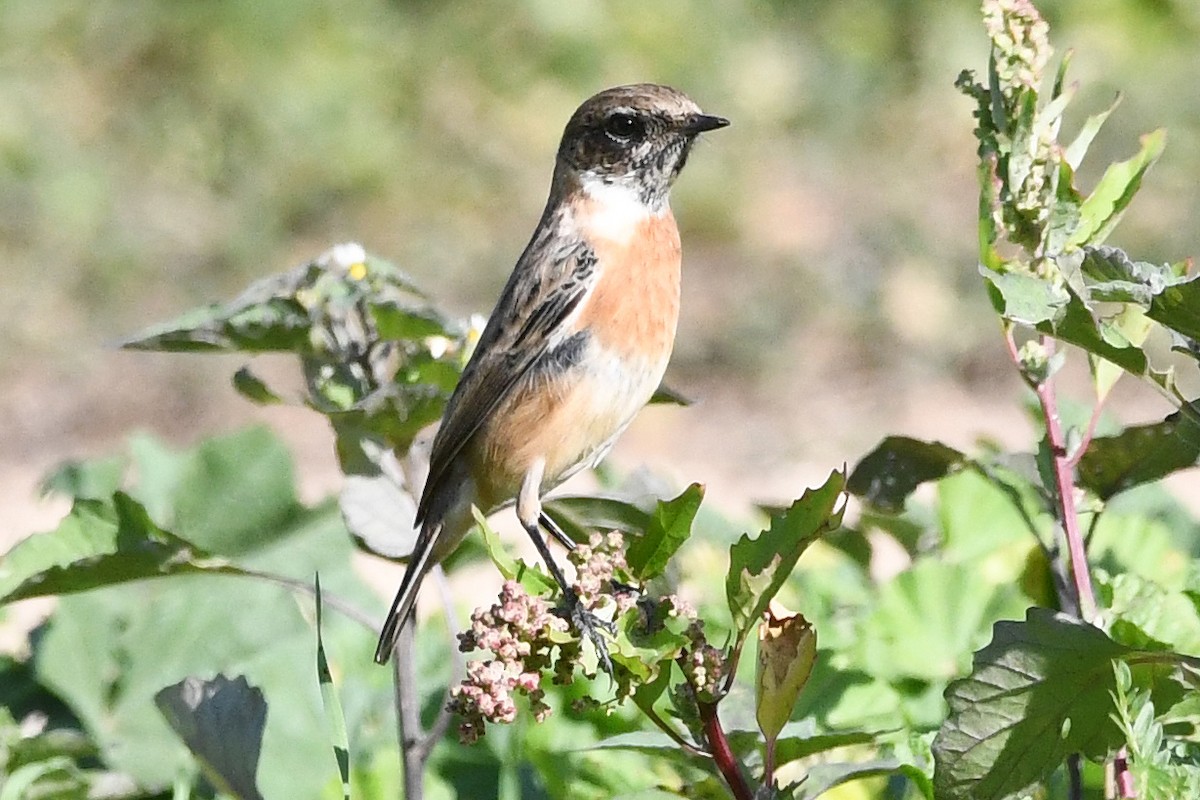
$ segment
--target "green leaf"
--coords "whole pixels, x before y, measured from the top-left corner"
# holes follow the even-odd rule
[[[1068,241],[1068,245],[1079,246],[1102,243],[1119,221],[1123,213],[1135,195],[1146,172],[1160,157],[1165,147],[1166,135],[1165,128],[1141,136],[1141,146],[1138,153],[1128,160],[1110,165],[1093,191],[1084,201],[1080,209],[1080,223]]]
[[[652,683],[657,680],[661,672],[668,672],[674,660],[691,641],[685,633],[690,621],[680,617],[665,617],[644,623],[640,613],[634,611],[623,615],[616,621],[617,634],[610,646],[610,654],[614,663],[620,664],[637,677],[639,683]]]
[[[1102,112],[1089,116],[1081,128],[1075,139],[1064,149],[1063,158],[1073,171],[1078,170],[1093,140],[1107,119],[1118,106],[1123,98],[1118,93],[1109,108]]]
[[[234,387],[240,394],[253,402],[263,405],[281,404],[284,400],[269,388],[266,383],[252,373],[248,367],[243,366],[237,370],[232,379]]]
[[[322,602],[319,573],[315,579],[316,631],[317,641],[317,660],[316,667],[327,731],[333,748],[342,784],[344,800],[350,800],[350,768],[349,745],[345,719],[337,688],[333,681],[326,655],[322,634]]]
[[[592,530],[615,530],[627,534],[643,533],[651,524],[652,515],[634,503],[614,497],[602,496],[556,496],[544,502],[543,511],[560,526],[567,535],[577,542],[586,542]]]
[[[147,328],[120,345],[127,349],[175,352],[233,351],[250,352],[292,351],[307,352],[311,322],[306,310],[292,299],[272,298],[260,304],[246,307],[212,305],[188,312],[169,322]]]
[[[776,741],[776,765],[782,765],[789,762],[840,749],[862,745],[878,745],[878,734],[865,731],[838,731],[820,730],[812,718],[788,722],[783,728]],[[756,729],[730,729],[727,734],[732,749],[737,755],[745,757],[759,749],[762,740],[761,733]]]
[[[1181,660],[1178,655],[1142,653],[1119,644],[1094,627],[1042,608],[1030,608],[1024,622],[1001,621],[995,625],[992,642],[975,655],[971,676],[951,683],[944,693],[951,712],[933,742],[935,765],[934,783],[937,797],[946,800],[996,800],[1018,796],[1051,773],[1072,752],[1098,759],[1124,742],[1122,734],[1110,716],[1115,685],[1112,663],[1117,658],[1133,663],[1144,657],[1151,661]]]
[[[1162,422],[1130,427],[1115,436],[1094,438],[1080,460],[1078,467],[1079,483],[1104,500],[1135,486],[1158,480],[1180,470],[1195,466],[1200,457],[1200,405],[1193,404],[1166,417]]]
[[[1194,348],[1194,341],[1200,339],[1200,276],[1194,276],[1188,281],[1168,286],[1160,293],[1155,295],[1147,312],[1147,316],[1191,341],[1191,348],[1175,348],[1188,354],[1194,359],[1200,359]]]
[[[369,308],[376,324],[379,337],[384,340],[416,340],[434,336],[447,336],[451,335],[447,322],[439,313],[429,307],[417,308],[410,308],[394,302],[372,303]]]
[[[672,556],[691,534],[691,528],[704,496],[704,486],[694,482],[677,497],[671,500],[658,502],[657,507],[644,533],[629,546],[626,553],[627,562],[633,576],[638,580],[644,582],[662,574]]]
[[[881,510],[894,513],[901,512],[908,497],[923,482],[940,479],[962,464],[966,458],[961,452],[937,442],[928,442],[901,436],[893,436],[885,439],[856,465],[849,478],[847,485],[848,491]]]
[[[1128,572],[1112,576],[1101,575],[1097,581],[1105,595],[1112,620],[1111,629],[1114,639],[1131,647],[1168,650],[1200,656],[1200,612],[1186,593],[1169,591],[1153,581]]]
[[[175,575],[176,561],[194,557],[168,537],[135,538],[129,551],[113,530],[120,523],[112,498],[100,503],[100,532],[119,542],[118,556],[167,553],[166,580],[140,580],[59,598],[56,611],[33,646],[37,681],[64,701],[102,750],[106,767],[128,774],[149,794],[167,793],[178,776],[195,774],[194,760],[155,707],[154,693],[187,675],[243,674],[269,698],[276,698],[266,723],[257,782],[266,797],[309,797],[333,777],[321,731],[322,719],[312,679],[312,627],[303,618],[294,595],[276,581],[291,576],[306,584],[319,567],[329,609],[336,590],[341,607],[375,608],[379,600],[352,571],[352,545],[332,502],[309,508],[293,504],[281,518],[273,511],[278,475],[254,469],[239,473],[248,484],[229,496],[225,481],[191,483],[194,451],[172,453],[144,436],[133,441],[135,470],[141,482],[129,489],[164,521],[173,515],[179,493],[211,488],[213,495],[194,498],[195,504],[234,516],[238,510],[224,507],[233,499],[247,505],[240,510],[246,519],[278,519],[277,527],[267,533],[243,531],[256,544],[239,558],[241,571],[230,566]],[[387,726],[379,727],[376,716],[391,696],[386,687],[356,678],[363,691],[347,709],[350,730],[356,731],[356,743],[368,748],[389,737]],[[325,641],[353,654],[345,669],[370,671],[371,641],[364,636],[360,624],[331,613],[325,623]],[[74,569],[103,564],[109,549],[85,540],[88,547],[63,559]],[[131,514],[129,530],[149,525]],[[438,661],[426,670],[444,682]],[[254,434],[244,440],[267,445]],[[206,551],[189,542],[197,556]],[[242,440],[233,436],[221,438],[235,444]]]
[[[214,554],[224,556],[245,555],[287,535],[292,522],[306,512],[296,499],[292,459],[287,447],[267,427],[257,426],[206,440],[187,454],[177,479],[170,527],[181,537]]]
[[[0,564],[0,604],[33,597],[67,594],[140,579],[187,573],[208,572],[239,574],[241,570],[196,548],[186,541],[156,526],[141,505],[120,491],[108,501],[80,500],[56,530],[27,537],[13,547]]]
[[[558,589],[557,584],[537,566],[530,566],[514,558],[508,553],[496,532],[489,526],[486,516],[472,505],[472,513],[479,528],[482,533],[486,550],[493,563],[506,580],[517,580],[531,594],[544,594]]]
[[[1058,319],[1071,299],[1065,288],[1053,282],[1027,273],[1010,271],[1000,272],[981,265],[980,272],[988,283],[995,289],[1001,301],[998,310],[1006,320],[1028,325],[1035,325]]]
[[[1135,304],[1145,311],[1145,315],[1183,338],[1185,346],[1179,349],[1194,358],[1200,359],[1195,343],[1200,337],[1200,276],[1188,276],[1186,264],[1155,264],[1133,261],[1119,248],[1104,246],[1084,249],[1078,265],[1082,274],[1090,280],[1089,293],[1095,299]]]
[[[1085,301],[1075,292],[1068,287],[1066,291],[1069,298],[1056,318],[1035,324],[1037,330],[1079,347],[1091,354],[1110,361],[1135,375],[1146,375],[1149,367],[1147,357],[1141,348],[1133,345],[1113,327],[1099,325]]]
[[[200,762],[206,777],[221,791],[243,800],[263,800],[255,781],[266,720],[267,705],[261,690],[251,686],[241,675],[232,681],[219,673],[212,681],[189,677],[158,692],[154,697],[155,703],[168,722]]]
[[[878,601],[859,626],[854,662],[876,678],[893,682],[914,679],[939,685],[962,673],[968,667],[968,654],[985,642],[990,624],[998,618],[1020,616],[1026,606],[1012,582],[1001,582],[981,576],[978,562],[954,563],[925,557],[881,587]]]
[[[106,500],[120,488],[127,461],[124,456],[118,455],[89,461],[71,461],[60,465],[42,481],[40,489],[45,494],[56,494],[73,500],[80,499]]]
[[[815,800],[837,786],[852,781],[872,777],[900,774],[909,779],[927,800],[934,800],[933,786],[928,777],[917,767],[902,763],[895,759],[888,758],[854,763],[842,763],[832,762],[816,764],[806,771],[804,780],[792,796],[793,800]]]
[[[726,595],[739,641],[743,640],[790,574],[803,551],[823,534],[832,530],[840,524],[842,512],[834,510],[843,493],[845,474],[834,471],[821,487],[807,490],[788,510],[773,519],[770,528],[753,540],[745,533],[730,549],[730,565],[726,580]]]
[[[693,405],[694,401],[666,384],[661,384],[648,402],[649,405],[662,404],[677,405],[683,407],[687,407]]]

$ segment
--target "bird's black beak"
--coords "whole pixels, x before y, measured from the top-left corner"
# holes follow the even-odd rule
[[[701,133],[725,127],[730,124],[729,120],[718,116],[703,114],[696,114],[689,117],[683,124],[682,129],[687,135],[697,135]]]

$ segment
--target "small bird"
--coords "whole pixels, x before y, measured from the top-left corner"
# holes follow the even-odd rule
[[[432,446],[429,472],[415,519],[420,532],[376,649],[375,662],[386,663],[410,614],[425,573],[453,551],[473,525],[472,504],[488,514],[515,502],[516,515],[566,596],[574,624],[595,643],[605,662],[605,648],[538,531],[539,520],[561,541],[570,542],[542,513],[541,496],[578,471],[596,465],[660,385],[673,347],[680,302],[681,243],[667,195],[699,134],[729,125],[727,119],[706,114],[685,94],[664,85],[644,83],[606,89],[585,101],[568,121],[558,150],[548,201],[531,239],[517,263],[451,397]]]

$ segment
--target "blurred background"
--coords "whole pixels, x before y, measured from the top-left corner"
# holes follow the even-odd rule
[[[230,298],[249,282],[311,258],[335,242],[353,240],[406,268],[436,299],[458,313],[487,312],[538,219],[563,123],[582,99],[608,85],[647,80],[673,84],[735,124],[703,141],[673,194],[686,252],[683,318],[668,382],[697,404],[647,410],[613,455],[620,469],[647,467],[677,484],[699,479],[725,507],[789,499],[845,461],[852,464],[886,434],[905,433],[968,447],[981,435],[1022,447],[1032,434],[975,266],[975,153],[970,104],[951,85],[962,67],[982,69],[987,49],[976,0],[761,0],[472,3],[294,0],[160,2],[156,0],[9,0],[0,4],[0,359],[0,529],[6,538],[52,525],[63,509],[37,499],[38,477],[60,460],[110,452],[131,430],[147,430],[180,444],[261,420],[283,433],[297,454],[303,487],[310,500],[338,486],[330,438],[319,418],[294,409],[263,410],[241,400],[228,384],[236,359],[120,352],[112,343],[195,305]],[[1067,128],[1126,93],[1081,173],[1087,187],[1107,162],[1132,155],[1140,132],[1169,127],[1169,148],[1113,241],[1146,260],[1174,260],[1200,252],[1200,93],[1197,88],[1200,5],[1191,0],[1041,0],[1057,50],[1077,49],[1071,75],[1083,85]],[[1130,385],[1113,406],[1123,419],[1150,419],[1170,410],[1154,393]]]

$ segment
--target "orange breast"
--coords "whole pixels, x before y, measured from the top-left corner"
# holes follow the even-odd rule
[[[588,224],[596,214],[590,203],[580,203],[576,219],[596,253],[599,270],[598,283],[577,316],[576,329],[589,331],[596,341],[613,352],[628,357],[642,357],[653,361],[669,356],[673,344],[679,313],[681,252],[679,233],[672,213],[668,207],[661,215],[649,215],[635,223],[635,231],[627,238],[616,240],[609,231]]]
[[[576,206],[575,220],[597,255],[598,281],[575,317],[574,329],[588,332],[586,347],[577,366],[559,374],[543,373],[533,375],[500,404],[470,444],[468,457],[482,507],[490,508],[511,500],[531,463],[538,458],[545,459],[544,492],[580,468],[598,462],[659,385],[673,346],[679,310],[681,248],[677,228],[669,210],[635,220],[636,232],[626,238],[613,235],[629,229],[599,218],[587,200]]]

